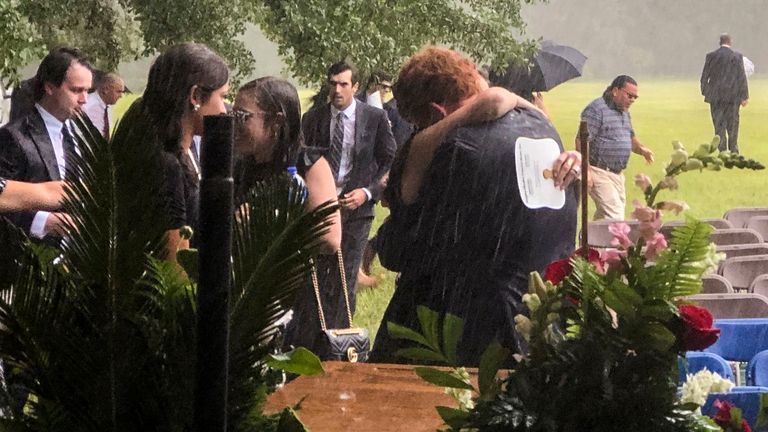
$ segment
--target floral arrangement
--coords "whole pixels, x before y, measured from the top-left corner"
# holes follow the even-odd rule
[[[680,400],[684,404],[689,403],[698,405],[700,407],[704,405],[709,393],[727,393],[734,387],[734,383],[729,380],[722,377],[717,373],[712,372],[706,369],[703,369],[694,374],[687,374],[686,381],[682,386]]]
[[[500,346],[492,346],[480,365],[478,390],[463,380],[420,370],[418,374],[432,383],[471,390],[476,393],[474,408],[462,410],[437,409],[451,430],[514,431],[720,431],[717,421],[697,413],[697,404],[683,403],[678,398],[677,358],[686,351],[703,349],[716,341],[719,335],[709,311],[686,302],[685,297],[700,292],[702,275],[720,261],[708,239],[712,229],[708,224],[693,220],[675,230],[668,239],[660,233],[662,211],[680,212],[688,207],[680,201],[656,201],[660,190],[677,188],[676,175],[693,170],[732,168],[764,169],[760,163],[724,152],[717,154],[718,137],[710,143],[702,145],[690,156],[680,142],[674,142],[671,160],[665,167],[663,179],[654,185],[648,176],[638,175],[635,183],[644,190],[645,203],[635,201],[633,215],[639,222],[639,237],[633,242],[628,225],[619,222],[611,226],[614,249],[599,253],[594,250],[580,250],[571,258],[553,263],[546,269],[544,279],[537,273],[531,273],[528,293],[522,298],[529,312],[515,317],[516,330],[527,342],[527,353],[505,379],[488,384],[488,378],[497,372],[483,369],[499,364]],[[399,329],[402,336],[412,340],[416,338]]]

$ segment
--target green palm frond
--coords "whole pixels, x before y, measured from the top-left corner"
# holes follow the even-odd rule
[[[133,105],[109,142],[103,139],[86,118],[77,118],[79,154],[73,156],[69,165],[72,181],[64,208],[73,218],[73,231],[59,250],[34,245],[0,219],[0,235],[5,250],[14,250],[13,258],[1,257],[13,269],[0,287],[0,357],[10,374],[8,382],[31,394],[23,410],[23,399],[11,417],[0,419],[2,428],[29,431],[118,431],[127,430],[183,432],[191,427],[196,346],[195,286],[174,265],[156,258],[162,246],[165,220],[161,151],[138,104]],[[308,258],[315,253],[335,206],[328,204],[312,212],[303,207],[304,190],[293,189],[286,177],[257,186],[247,198],[247,210],[234,230],[234,284],[231,303],[230,420],[231,430],[238,430],[260,412],[258,402],[264,398],[267,378],[262,359],[273,346],[268,343],[276,321],[293,301],[294,292],[306,282]]]
[[[291,179],[284,175],[259,184],[247,193],[244,206],[238,210],[233,240],[234,281],[230,299],[230,418],[236,423],[247,416],[252,407],[260,383],[251,378],[256,374],[264,374],[262,360],[272,347],[268,342],[276,334],[275,322],[290,308],[297,290],[306,283],[309,269],[309,257],[316,253],[320,245],[320,238],[327,230],[330,223],[328,218],[338,207],[328,202],[313,211],[306,211],[303,202],[306,189],[291,184]]]
[[[163,175],[161,149],[148,132],[151,128],[138,103],[134,103],[118,126],[111,141],[107,142],[84,115],[77,118],[79,154],[74,156],[69,185],[69,196],[64,205],[64,211],[73,216],[75,229],[64,246],[66,259],[81,279],[95,282],[119,290],[117,284],[124,282],[131,284],[143,273],[147,254],[157,253],[164,232],[165,222],[162,187]]]
[[[710,243],[709,237],[713,229],[709,224],[691,219],[686,225],[676,228],[672,233],[667,249],[660,254],[654,267],[650,267],[649,279],[642,283],[649,291],[650,297],[670,300],[676,298],[698,293],[701,288],[701,276],[705,269],[700,263],[706,258]]]

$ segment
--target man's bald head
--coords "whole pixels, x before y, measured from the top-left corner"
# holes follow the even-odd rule
[[[122,96],[125,90],[125,85],[123,79],[115,73],[107,73],[102,77],[97,90],[103,101],[108,105],[114,105]]]

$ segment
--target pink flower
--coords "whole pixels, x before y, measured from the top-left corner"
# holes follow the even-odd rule
[[[652,182],[650,178],[646,175],[641,173],[635,176],[634,181],[635,185],[645,192],[646,190],[652,186]]]
[[[619,246],[625,249],[627,249],[634,244],[629,238],[629,234],[631,230],[629,226],[623,222],[617,222],[609,225],[609,232],[614,236],[610,243],[614,246]]]
[[[656,232],[651,239],[647,240],[645,245],[645,249],[644,256],[649,260],[653,260],[658,254],[660,252],[667,248],[667,242],[663,234]]]
[[[658,204],[657,207],[662,210],[668,210],[678,214],[689,209],[689,207],[686,202],[680,201],[665,201]]]
[[[601,257],[602,260],[605,264],[606,271],[623,271],[623,264],[622,259],[627,256],[627,251],[623,250],[615,249],[607,249],[602,252]]]
[[[646,241],[650,241],[655,236],[662,224],[661,213],[658,209],[653,209],[636,200],[632,201],[635,208],[631,215],[640,222],[638,229],[641,235]]]

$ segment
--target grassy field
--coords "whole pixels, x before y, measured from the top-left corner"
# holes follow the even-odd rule
[[[639,98],[630,110],[638,138],[655,152],[656,162],[648,166],[639,155],[633,155],[626,172],[628,196],[628,203],[642,198],[642,192],[632,184],[633,177],[641,172],[649,175],[655,181],[660,180],[664,165],[672,151],[671,142],[678,139],[692,152],[699,144],[710,141],[714,135],[708,105],[704,103],[696,80],[657,80],[645,82],[641,80],[639,84]],[[768,170],[758,171],[725,170],[718,172],[707,171],[686,173],[679,178],[679,190],[662,195],[661,199],[682,199],[691,206],[690,214],[696,217],[721,217],[728,208],[739,207],[768,206],[768,194],[765,189],[768,184]],[[600,95],[608,82],[577,81],[559,87],[545,95],[545,102],[566,148],[573,149],[573,139],[577,130],[581,111],[589,102]],[[739,145],[742,154],[768,164],[768,77],[750,80],[750,103],[741,110]],[[376,333],[386,306],[393,292],[395,275],[376,265],[373,271],[381,281],[376,288],[359,290],[355,323],[368,328],[372,336]],[[386,217],[387,210],[379,207],[374,228]],[[627,205],[627,218],[633,206]]]
[[[634,175],[641,172],[648,174],[655,182],[660,179],[664,162],[670,158],[672,140],[680,140],[691,152],[700,144],[711,140],[713,132],[708,105],[704,103],[696,80],[655,80],[646,82],[641,79],[639,85],[639,99],[631,109],[635,130],[641,141],[655,151],[657,161],[652,165],[646,165],[640,156],[633,155],[625,174],[627,178],[628,202],[641,198],[641,192],[631,184]],[[768,171],[751,171],[726,170],[718,172],[687,173],[679,178],[679,191],[665,194],[662,199],[683,199],[691,206],[690,214],[697,217],[721,217],[727,209],[735,207],[768,206],[768,197],[764,188],[768,183]],[[578,127],[580,112],[589,102],[601,94],[608,82],[575,81],[561,86],[545,95],[545,102],[567,149],[573,147],[573,138]],[[768,164],[768,76],[750,79],[751,98],[748,106],[741,110],[740,150],[745,155]],[[375,289],[362,288],[359,292],[355,324],[368,328],[374,338],[385,309],[393,292],[396,275],[383,269],[376,263],[374,273],[381,282]],[[137,95],[128,95],[119,101],[116,113],[121,113]],[[388,210],[378,207],[373,233],[386,215]],[[315,92],[303,89],[300,93],[305,110],[308,105],[308,98]],[[627,216],[632,209],[629,204]]]

